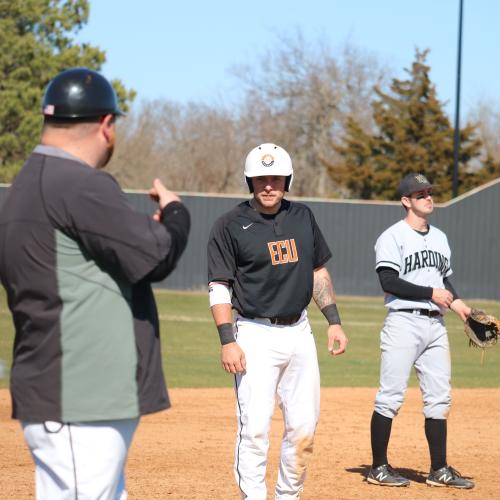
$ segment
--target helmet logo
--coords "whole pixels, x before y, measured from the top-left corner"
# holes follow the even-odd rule
[[[262,157],[261,162],[264,167],[271,167],[274,163],[274,158],[273,156],[269,154],[266,154]]]
[[[55,109],[54,105],[50,104],[49,104],[44,107],[43,112],[44,115],[54,115]]]
[[[428,183],[427,179],[423,176],[423,175],[419,174],[415,176],[415,180],[419,183],[423,184],[424,183]]]

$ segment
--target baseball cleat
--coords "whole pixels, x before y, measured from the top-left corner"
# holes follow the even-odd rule
[[[450,466],[440,468],[436,471],[431,470],[425,484],[430,486],[443,487],[450,487],[462,489],[470,489],[474,487],[474,482],[466,479],[461,476],[460,473]]]
[[[372,467],[369,472],[367,478],[367,482],[383,486],[404,487],[409,486],[410,482],[408,479],[402,476],[397,472],[388,464],[384,464],[375,468]]]

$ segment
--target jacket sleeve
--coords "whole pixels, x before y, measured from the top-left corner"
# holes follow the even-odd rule
[[[179,202],[172,202],[162,209],[162,223],[171,237],[171,247],[166,258],[157,265],[145,278],[149,281],[161,281],[169,275],[175,267],[187,244],[188,236],[190,228],[190,216],[185,206]]]
[[[61,230],[81,244],[83,250],[104,269],[112,275],[133,284],[146,277],[152,281],[164,278],[175,266],[186,245],[189,228],[189,214],[183,205],[179,203],[170,204],[163,210],[163,223],[153,220],[151,216],[137,212],[128,203],[124,194],[113,177],[103,172],[94,171],[71,189],[71,195],[65,198],[64,215]]]

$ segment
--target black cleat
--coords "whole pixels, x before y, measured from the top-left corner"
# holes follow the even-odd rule
[[[449,487],[463,489],[470,489],[474,487],[474,483],[473,482],[462,477],[459,472],[450,466],[440,468],[436,471],[431,470],[425,484],[430,486],[443,487]]]
[[[402,476],[397,472],[388,464],[384,464],[375,468],[372,467],[369,472],[367,478],[367,482],[383,486],[404,487],[409,486],[410,482],[408,479]]]

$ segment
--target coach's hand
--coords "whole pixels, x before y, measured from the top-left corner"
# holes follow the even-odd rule
[[[235,374],[245,371],[246,367],[246,360],[244,352],[236,342],[230,342],[230,343],[223,345],[221,349],[221,360],[223,368],[226,372]]]
[[[167,189],[159,178],[154,179],[152,188],[150,188],[149,193],[150,198],[154,201],[158,203],[159,207],[153,216],[153,219],[159,222],[161,221],[161,213],[162,209],[170,203],[176,201],[181,201],[179,196],[175,193]]]
[[[328,328],[328,349],[330,353],[334,356],[339,355],[345,352],[348,343],[348,339],[343,330],[341,326],[337,324],[335,325],[330,325]],[[338,344],[338,349],[334,349],[336,344]]]

